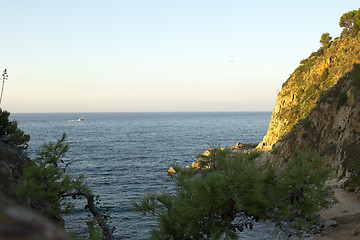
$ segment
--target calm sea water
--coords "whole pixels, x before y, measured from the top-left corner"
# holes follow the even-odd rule
[[[11,118],[17,120],[20,128],[31,136],[29,151],[30,156],[34,157],[42,144],[49,141],[55,141],[60,138],[63,132],[67,133],[70,149],[67,155],[67,160],[74,162],[69,169],[72,174],[84,174],[88,183],[96,194],[100,195],[104,206],[111,207],[112,225],[116,227],[115,236],[122,239],[148,239],[151,227],[155,224],[152,220],[144,217],[132,210],[131,201],[140,199],[146,192],[159,192],[171,188],[171,184],[163,182],[167,179],[167,170],[172,164],[177,163],[183,166],[188,165],[196,159],[196,155],[202,153],[210,146],[232,146],[237,142],[245,142],[256,143],[260,142],[266,133],[271,116],[270,112],[234,112],[229,113],[90,113],[12,114]],[[74,212],[65,218],[70,231],[86,232],[86,221],[90,219],[84,209],[85,202],[79,201]],[[242,235],[242,239],[267,239],[272,238],[272,227],[259,225],[260,231],[250,231]],[[84,116],[85,121],[72,121]]]

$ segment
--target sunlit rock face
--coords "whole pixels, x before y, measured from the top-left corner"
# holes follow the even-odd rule
[[[273,112],[267,133],[262,142],[256,147],[259,149],[268,150],[272,149],[273,145],[294,128],[299,121],[305,118],[316,105],[317,100],[326,92],[336,84],[340,78],[345,77],[349,73],[352,68],[354,63],[360,63],[360,42],[356,39],[360,36],[354,37],[347,36],[335,39],[329,46],[319,49],[319,51],[312,53],[308,58],[301,61],[301,65],[294,71],[283,85],[281,90],[278,95],[277,101]]]
[[[306,117],[301,120],[275,144],[271,146],[272,148],[265,156],[262,160],[265,164],[270,161],[274,161],[279,165],[285,164],[295,154],[297,150],[304,151],[311,151],[316,152],[325,159],[325,164],[330,167],[336,170],[335,178],[345,180],[350,176],[356,177],[360,172],[359,164],[360,160],[360,65],[354,65],[354,69],[339,79],[338,83],[326,91],[318,100]]]

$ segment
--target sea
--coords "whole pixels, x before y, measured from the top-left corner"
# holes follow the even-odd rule
[[[171,113],[22,113],[11,114],[10,118],[17,121],[19,128],[31,136],[28,153],[33,159],[43,144],[60,139],[63,133],[67,133],[67,142],[70,148],[64,161],[73,163],[68,167],[67,172],[75,176],[84,175],[87,183],[100,198],[102,207],[108,207],[111,217],[109,225],[116,227],[114,234],[117,239],[149,239],[152,229],[156,223],[154,219],[133,211],[132,202],[138,201],[147,193],[171,190],[172,185],[167,174],[169,167],[175,163],[185,167],[197,159],[197,155],[201,154],[210,147],[229,147],[234,145],[238,142],[245,143],[260,143],[267,131],[271,116],[271,112],[191,112]],[[85,234],[87,230],[86,221],[92,220],[84,208],[86,204],[85,200],[74,200],[76,204],[73,212],[65,216],[67,231]],[[277,229],[270,224],[256,224],[253,231],[245,231],[239,235],[239,239],[280,239]],[[76,121],[83,117],[85,121]]]

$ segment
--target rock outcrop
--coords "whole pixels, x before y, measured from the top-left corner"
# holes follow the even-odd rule
[[[230,150],[237,150],[241,151],[255,148],[257,145],[258,144],[250,143],[241,143],[240,142],[236,143],[233,147],[230,147]]]
[[[360,157],[360,65],[356,64],[351,72],[345,74],[344,77],[339,79],[338,83],[331,88],[322,96],[318,100],[315,106],[306,117],[299,122],[295,127],[273,146],[272,154],[276,157],[277,161],[286,162],[289,157],[294,154],[297,149],[304,151],[310,150],[316,152],[327,159],[327,164],[332,167],[338,168],[338,177],[343,177],[348,173],[359,171]]]
[[[322,47],[318,51],[311,54],[308,58],[301,61],[301,65],[294,71],[283,85],[281,90],[278,95],[277,101],[272,115],[270,124],[266,135],[261,143],[257,147],[258,149],[271,150],[274,144],[293,129],[299,121],[305,118],[316,105],[317,100],[327,91],[337,83],[338,79],[342,77],[351,70],[354,63],[360,63],[360,48],[359,33],[355,36],[345,36],[337,38],[327,46]]]
[[[350,186],[351,182],[355,183],[359,181],[360,165],[360,73],[360,66],[356,65],[351,73],[345,75],[338,83],[319,99],[315,107],[306,118],[299,122],[299,124],[274,146],[273,152],[277,154],[277,159],[285,160],[298,149],[303,150],[310,150],[318,152],[327,160],[327,164],[337,170],[337,176],[335,176],[338,180],[343,179],[343,181],[347,180]]]
[[[308,58],[301,61],[299,67],[294,71],[283,85],[278,97],[271,119],[268,131],[262,142],[256,148],[260,150],[266,150],[259,160],[262,165],[272,161],[281,167],[298,151],[311,151],[318,154],[325,159],[327,165],[337,170],[337,175],[332,179],[338,181],[338,183],[351,189],[359,189],[360,179],[360,57],[360,9],[345,13],[340,19],[340,26],[344,28],[341,36],[333,41],[321,41],[323,46],[316,52],[312,53]]]

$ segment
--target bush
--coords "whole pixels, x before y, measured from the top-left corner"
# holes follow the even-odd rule
[[[322,73],[320,79],[321,82],[325,82],[327,80],[329,76],[329,70],[330,69],[326,68],[325,69]]]
[[[9,119],[10,113],[0,108],[0,139],[5,142],[13,145],[19,148],[20,149],[27,149],[29,140],[30,140],[30,136],[26,134],[20,129],[18,128],[17,121],[9,121]]]
[[[330,43],[332,39],[332,38],[329,33],[323,33],[321,36],[320,42],[323,48],[324,47],[326,48]]]
[[[173,166],[176,173],[170,175],[171,179],[175,186],[173,191],[156,194],[147,194],[138,203],[134,202],[134,209],[146,215],[150,215],[157,218],[158,224],[152,231],[152,239],[221,239],[225,238],[238,239],[237,234],[247,228],[251,230],[256,222],[268,220],[275,222],[281,225],[284,220],[291,222],[299,229],[304,228],[304,225],[300,224],[303,219],[312,223],[316,220],[315,214],[321,206],[325,206],[326,190],[323,182],[328,178],[329,171],[323,168],[322,160],[315,155],[298,153],[289,163],[286,169],[282,170],[273,166],[263,167],[258,166],[253,155],[233,154],[226,150],[213,149],[201,168],[197,170]]]

